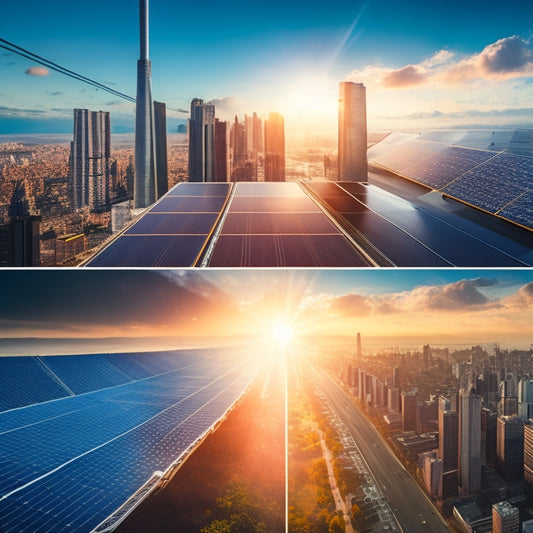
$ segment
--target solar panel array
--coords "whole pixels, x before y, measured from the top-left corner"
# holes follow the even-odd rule
[[[355,240],[360,242],[361,238],[383,254],[395,265],[408,267],[429,266],[524,266],[509,250],[513,243],[503,239],[501,243],[491,242],[494,238],[494,234],[490,232],[484,234],[482,228],[471,226],[467,232],[431,212],[372,185],[357,182],[321,183],[310,182],[307,186],[325,201],[329,208],[339,214],[344,222],[346,231],[352,233]],[[524,247],[517,247],[514,251],[518,255],[528,252]],[[501,250],[496,244],[501,244]]]
[[[305,193],[297,183],[256,182],[252,183],[240,182],[235,185],[235,190],[230,202],[220,231],[208,260],[209,267],[289,267],[312,266],[320,267],[337,266],[368,266],[369,264],[351,244],[336,226]]]
[[[383,147],[369,150],[369,159],[378,164],[396,173],[442,192],[454,198],[514,222],[533,229],[533,213],[531,197],[533,193],[533,156],[516,153],[496,151],[505,147],[516,152],[527,151],[524,147],[531,144],[530,136],[517,130],[514,134],[510,132],[490,136],[478,134],[465,135],[456,141],[457,143],[486,144],[485,150],[452,146],[426,139],[433,137],[427,135],[419,138],[405,137],[405,142],[394,143],[394,137],[385,141]],[[391,146],[386,150],[382,149]]]
[[[211,428],[241,395],[253,378],[256,371],[252,361],[233,351],[227,349],[138,354],[112,354],[31,358],[0,358],[0,376],[6,371],[20,390],[19,404],[28,404],[33,398],[26,390],[35,387],[21,374],[15,375],[14,359],[31,361],[42,369],[41,378],[45,381],[51,376],[64,386],[63,397],[0,412],[0,530],[4,532],[19,531],[91,531],[112,515],[157,472],[165,472]],[[105,387],[74,395],[68,392],[73,389],[87,390],[93,385],[83,376],[89,372],[100,378],[111,370],[112,374]],[[73,372],[78,364],[79,373]]]
[[[100,267],[180,267],[195,266],[217,222],[231,189],[231,183],[180,183],[171,189],[160,201],[155,204],[121,235],[90,260],[87,266]]]

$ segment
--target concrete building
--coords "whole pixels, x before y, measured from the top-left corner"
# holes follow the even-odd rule
[[[458,475],[459,485],[462,495],[472,494],[480,490],[481,484],[481,397],[473,393],[473,391],[467,391],[463,389],[460,393],[459,402],[460,411],[459,411],[458,460]]]
[[[189,182],[209,182],[214,181],[215,175],[215,105],[204,103],[202,99],[195,98],[191,101],[189,125]]]
[[[283,116],[278,113],[270,113],[264,125],[264,140],[265,156],[264,181],[285,181],[285,141],[284,120]]]
[[[160,102],[154,101],[154,118],[155,140],[156,168],[156,199],[161,198],[168,190],[168,165],[167,142],[166,117],[166,104]]]
[[[524,445],[524,436],[523,421],[517,415],[513,416],[502,416],[497,419],[497,467],[500,474],[508,481],[518,481],[522,479],[523,475]]]
[[[439,399],[438,419],[439,427],[439,456],[442,462],[442,488],[441,493],[442,497],[446,499],[455,496],[457,492],[458,458],[458,416],[456,411],[452,410],[451,405],[451,401],[442,395]]]
[[[417,431],[417,404],[418,398],[416,394],[412,393],[408,393],[402,392],[401,395],[402,426],[402,431]]]
[[[519,517],[519,510],[508,502],[503,501],[492,505],[493,533],[519,533],[520,526]]]
[[[524,424],[524,442],[523,444],[524,448],[523,452],[524,456],[523,462],[524,472],[524,488],[529,505],[533,504],[533,422],[530,420]]]
[[[366,93],[366,88],[362,83],[340,82],[339,89],[338,130],[338,149],[339,181],[367,181],[368,170],[367,153]]]
[[[74,130],[70,156],[71,194],[72,207],[77,208],[89,207],[93,211],[108,209],[110,203],[110,156],[111,151],[110,118],[109,112],[97,111],[90,111],[86,109],[74,109]]]
[[[220,181],[225,182],[230,180],[230,130],[229,123],[215,118],[215,175],[213,181]]]

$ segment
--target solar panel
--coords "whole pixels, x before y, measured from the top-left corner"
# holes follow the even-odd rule
[[[226,217],[222,232],[223,235],[270,234],[338,234],[338,229],[321,212],[315,213],[280,213],[275,216],[271,216],[263,213],[231,213]]]
[[[183,182],[185,183],[180,183],[174,186],[165,196],[227,196],[230,189],[230,183],[205,183]]]
[[[465,132],[460,135],[456,132],[436,132],[425,134],[415,138],[390,136],[369,151],[369,160],[398,174],[445,193],[454,198],[493,214],[497,214],[511,221],[533,228],[530,221],[533,217],[529,202],[519,202],[520,208],[514,209],[510,207],[533,189],[533,159],[531,155],[533,135],[519,130],[495,132],[487,131]],[[445,143],[455,144],[450,146]]]
[[[246,267],[297,267],[308,266],[329,267],[342,265],[347,266],[368,266],[368,262],[352,248],[347,246],[346,240],[341,234],[331,235],[222,235],[218,240],[209,264],[213,267],[241,266]]]
[[[170,213],[185,212],[183,213],[205,212],[218,213],[223,206],[225,200],[225,196],[170,196],[161,199],[150,211],[150,213],[158,213],[162,212],[166,213]]]
[[[91,260],[88,266],[93,267],[185,267],[193,265],[200,253],[207,239],[207,235],[201,236],[190,235],[168,236],[153,235],[149,236],[123,235],[104,249]]]
[[[156,214],[148,213],[130,228],[126,231],[126,235],[138,234],[153,235],[163,234],[172,235],[207,235],[215,224],[218,214],[204,213],[197,214],[181,213],[170,213]]]
[[[112,266],[117,267],[155,267],[159,266],[178,267],[192,267],[206,244],[209,236],[214,229],[231,189],[231,183],[178,183],[160,201],[155,204],[122,234],[109,243],[106,247],[87,262],[87,266],[94,267]]]
[[[78,395],[0,413],[0,448],[2,452],[0,475],[0,512],[2,531],[91,531],[110,516],[158,471],[165,472],[210,429],[245,390],[256,371],[254,362],[229,349],[196,351],[185,358],[183,352],[132,354],[135,373],[144,361],[161,359],[157,364],[167,369],[174,355],[176,359],[173,370],[131,382]],[[101,376],[104,367],[122,375],[128,366],[127,353],[111,357],[104,355],[83,356],[84,364],[79,366],[79,374],[89,373],[93,363],[95,375]],[[56,367],[59,359],[72,359],[75,363],[63,363],[73,369],[80,356],[65,356],[52,358],[42,357],[45,367]],[[69,374],[68,379],[74,383],[78,379]],[[5,364],[0,357],[0,371]],[[121,369],[112,363],[119,360]],[[20,375],[18,382],[23,382],[24,376]]]

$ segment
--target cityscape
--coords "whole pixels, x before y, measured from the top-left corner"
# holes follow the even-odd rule
[[[495,2],[339,2],[332,7],[298,1],[257,6],[240,2],[178,5],[158,0],[105,4],[13,2],[3,7],[0,45],[0,531],[247,533],[526,533],[533,530],[533,66],[532,5],[510,6]]]
[[[6,297],[0,310],[2,334],[2,400],[0,416],[3,457],[1,512],[4,530],[145,530],[152,523],[158,531],[170,531],[177,519],[185,531],[214,531],[235,519],[214,508],[216,498],[245,498],[250,530],[323,531],[341,520],[342,530],[446,531],[453,530],[491,531],[498,516],[512,516],[513,523],[530,521],[528,432],[531,403],[532,276],[530,270],[442,270],[438,271],[346,270],[297,271],[57,270],[5,270]],[[328,465],[336,471],[324,487],[320,471]],[[259,496],[271,510],[269,522],[256,505]],[[238,447],[230,434],[245,431]]]

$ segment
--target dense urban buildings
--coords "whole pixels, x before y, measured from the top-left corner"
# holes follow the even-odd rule
[[[338,130],[338,151],[339,181],[366,181],[368,172],[367,153],[366,93],[366,88],[362,83],[340,82],[339,89]]]
[[[135,208],[144,208],[154,203],[156,199],[156,157],[154,111],[152,96],[151,75],[151,63],[149,59],[149,23],[148,0],[140,0],[140,58],[137,64],[137,88],[135,134],[135,171],[134,202]]]
[[[109,112],[97,111],[90,111],[86,109],[74,109],[74,136],[71,145],[70,165],[71,181],[72,207],[77,208],[89,207],[92,211],[108,209],[110,204],[110,167],[111,145],[110,118]]]

